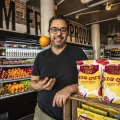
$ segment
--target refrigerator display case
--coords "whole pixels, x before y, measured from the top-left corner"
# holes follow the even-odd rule
[[[4,119],[12,120],[16,120],[23,117],[28,115],[34,113],[34,109],[36,104],[37,92],[31,89],[30,84],[31,74],[34,61],[35,58],[37,54],[38,53],[42,51],[42,49],[39,44],[38,39],[39,41],[39,36],[35,36],[18,33],[13,32],[3,31],[1,29],[0,34],[0,107],[0,118],[1,120],[4,116]]]
[[[91,48],[87,47],[89,48],[82,48],[86,55],[89,60],[95,59],[94,58],[94,52],[92,46]]]

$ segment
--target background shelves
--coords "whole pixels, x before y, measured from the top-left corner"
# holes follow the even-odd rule
[[[0,56],[0,58],[2,58],[11,59],[9,58],[16,59],[20,58],[23,59],[27,59],[32,58],[30,59],[35,59],[35,56],[31,57],[33,56],[27,57],[29,56],[24,57],[26,56],[18,56],[20,57],[16,56]]]
[[[12,79],[5,79],[7,80],[3,79],[5,80],[0,80],[0,83],[8,83],[18,81],[24,81],[32,78],[29,77],[24,78],[16,79],[18,78],[14,79],[10,78]]]
[[[30,50],[35,51],[33,50],[41,51],[39,49],[35,48],[23,48],[11,47],[0,47],[0,49],[7,49],[20,50]]]
[[[0,100],[13,97],[21,95],[30,93],[34,92],[34,90],[30,90],[28,91],[22,92],[10,95],[11,94],[8,95],[2,96],[1,95]]]
[[[17,64],[15,65],[0,65],[0,67],[16,67],[29,66],[33,66],[33,64],[20,64],[22,65]]]
[[[36,104],[37,92],[31,90],[30,84],[30,80],[31,72],[34,61],[35,58],[38,53],[42,51],[42,47],[40,46],[39,41],[40,36],[36,36],[24,34],[13,32],[0,30],[0,114],[4,113],[8,114],[8,119],[11,120],[18,120],[18,119],[34,112],[34,109]]]

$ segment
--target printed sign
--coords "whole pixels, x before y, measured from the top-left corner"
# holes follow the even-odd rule
[[[36,9],[31,6],[26,6],[26,3],[19,0],[14,0],[16,1],[10,0],[0,0],[0,29],[11,31],[15,31],[17,32],[30,34],[35,35],[40,35],[40,14],[39,9]]]
[[[90,30],[83,25],[80,24],[72,21],[71,20],[67,20],[69,21],[69,36],[67,41],[68,43],[72,43],[82,45],[90,46],[91,45],[90,38]]]

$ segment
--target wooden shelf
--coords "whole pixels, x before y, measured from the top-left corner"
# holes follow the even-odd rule
[[[107,107],[118,110],[119,112],[120,110],[120,105],[118,104],[109,103],[103,102],[97,99],[89,98],[83,98],[75,97],[75,95],[73,95],[69,98],[72,100],[80,101],[81,102],[86,103],[90,102],[88,103],[99,104],[101,106],[105,107],[103,108]]]
[[[71,95],[73,96],[70,96],[67,102],[64,106],[64,120],[77,120],[77,108],[80,107],[81,109],[81,104],[84,103],[85,104],[90,103],[88,104],[92,103],[90,104],[98,106],[96,105],[98,105],[102,107],[103,108],[112,108],[110,109],[115,110],[119,112],[120,112],[120,105],[119,104],[115,104],[102,102],[101,101],[97,99],[87,98],[83,98],[75,97],[75,95]]]

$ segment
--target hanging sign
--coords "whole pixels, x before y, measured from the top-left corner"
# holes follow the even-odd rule
[[[67,42],[70,43],[82,45],[90,46],[91,45],[90,38],[90,30],[83,25],[80,24],[72,21],[71,20],[67,20],[69,21],[69,36]]]
[[[31,6],[26,6],[26,3],[21,1],[22,0],[14,0],[16,1],[10,0],[0,0],[0,29],[11,31],[13,31],[23,33],[34,35],[40,35],[40,12],[39,12],[40,10],[35,8]]]

